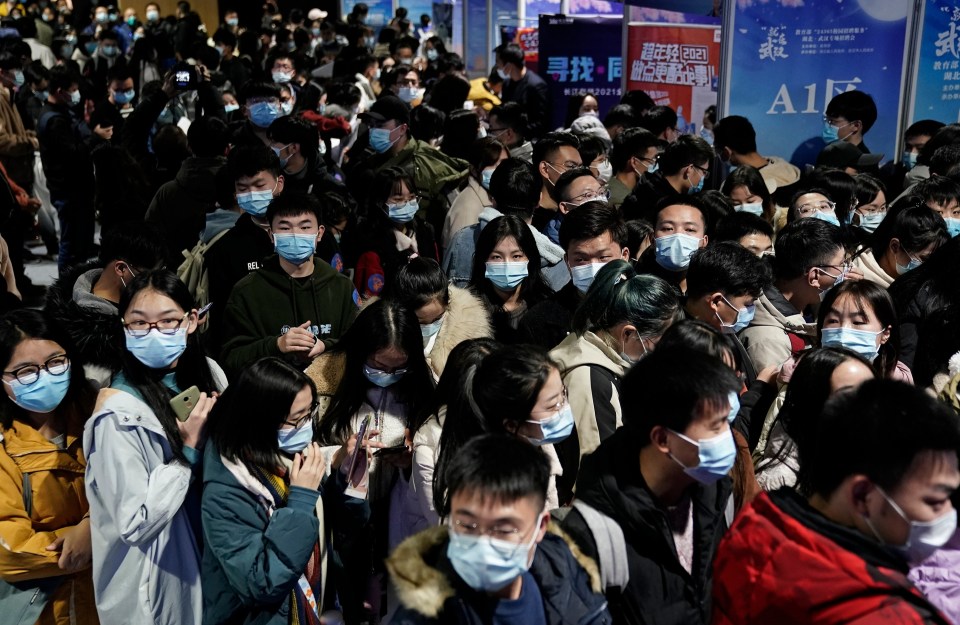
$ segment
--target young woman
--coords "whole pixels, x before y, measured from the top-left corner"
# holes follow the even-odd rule
[[[413,258],[397,272],[395,279],[385,292],[385,298],[398,301],[404,308],[414,312],[418,319],[423,340],[423,350],[434,379],[439,380],[452,349],[465,340],[493,336],[489,312],[477,296],[470,291],[450,285],[438,263],[433,259]]]
[[[492,220],[481,232],[475,248],[471,287],[481,298],[491,314],[495,339],[506,344],[517,342],[519,322],[528,309],[546,297],[549,292],[540,270],[541,258],[536,242],[529,226],[517,216],[505,216]]]
[[[729,198],[734,205],[736,211],[749,213],[763,218],[770,224],[774,223],[776,208],[772,197],[759,171],[751,166],[741,166],[734,170],[724,181],[722,188],[723,194]]]
[[[613,168],[608,157],[607,149],[602,140],[592,135],[579,135],[580,145],[578,152],[581,157],[581,161],[599,181],[605,185],[609,182],[613,175]]]
[[[938,248],[949,240],[945,223],[940,215],[930,209],[918,198],[909,196],[898,201],[889,211],[854,259],[854,267],[860,270],[865,279],[887,288],[900,276],[922,265]]]
[[[335,470],[323,487],[324,503],[319,502],[326,464],[319,446],[312,442],[317,394],[312,381],[302,372],[275,358],[261,359],[243,372],[235,385],[220,398],[210,416],[210,441],[204,457],[204,486],[201,510],[205,541],[203,567],[204,623],[269,623],[279,625],[311,623],[335,597],[324,591],[333,576],[333,563],[326,558],[330,525],[321,525],[320,518],[337,519],[351,508],[358,517],[336,524],[340,531],[366,523],[366,505],[343,506],[340,500],[344,485],[341,472]]]
[[[389,168],[378,173],[374,180],[371,195],[371,203],[367,210],[366,217],[359,227],[362,233],[356,240],[366,242],[366,248],[357,261],[354,277],[355,287],[364,299],[380,295],[385,283],[391,280],[397,271],[413,254],[439,260],[436,242],[432,226],[417,216],[419,208],[419,199],[413,177],[401,168]]]
[[[653,348],[661,336],[670,326],[683,318],[681,306],[673,288],[662,279],[649,275],[638,275],[628,261],[616,260],[608,263],[599,271],[574,315],[572,332],[550,353],[550,357],[558,364],[563,382],[566,386],[570,405],[576,418],[576,435],[557,448],[565,471],[563,482],[570,489],[574,483],[580,459],[594,450],[622,424],[618,389],[620,381],[631,365]]]
[[[567,99],[567,113],[564,128],[569,129],[575,120],[583,116],[591,116],[599,118],[599,106],[598,101],[594,95],[589,93],[584,95],[578,95],[572,96]]]
[[[846,281],[829,290],[820,306],[818,316],[818,331],[822,347],[844,347],[859,354],[872,363],[877,377],[889,378],[913,384],[913,379],[910,369],[899,361],[900,326],[893,301],[886,289],[868,280],[856,281]]]
[[[886,189],[882,182],[868,174],[859,174],[854,177],[856,184],[856,206],[851,216],[852,224],[867,233],[873,233],[883,220],[887,212],[887,204]]]
[[[96,393],[84,378],[82,363],[71,361],[71,343],[63,329],[50,324],[38,311],[22,310],[8,313],[0,319],[0,358],[5,399],[0,402],[0,544],[0,579],[7,592],[0,593],[0,620],[13,623],[63,625],[98,622],[92,579],[89,568],[92,555],[88,504],[84,492],[84,451],[81,445],[84,422],[92,411]]]
[[[187,288],[172,272],[163,270],[139,273],[123,293],[119,306],[126,347],[122,368],[113,381],[112,388],[101,391],[94,414],[84,428],[84,448],[87,454],[86,492],[89,499],[93,547],[93,575],[100,618],[103,624],[142,622],[162,624],[197,623],[201,622],[200,559],[202,539],[200,523],[200,468],[207,416],[227,382],[220,367],[204,356],[197,333],[197,311]],[[173,397],[196,386],[193,409],[182,419],[170,404]]]
[[[497,166],[510,155],[501,142],[490,136],[473,142],[469,155],[470,173],[467,184],[454,201],[444,219],[441,240],[445,249],[449,246],[452,239],[461,229],[478,223],[479,216],[485,207],[491,206],[491,199],[488,192],[492,175]]]

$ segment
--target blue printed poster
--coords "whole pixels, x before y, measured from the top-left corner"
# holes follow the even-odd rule
[[[919,37],[919,53],[917,57],[917,71],[914,87],[914,98],[909,123],[924,119],[934,119],[947,123],[960,122],[960,40],[960,4],[954,0],[926,0],[923,4],[923,15]]]

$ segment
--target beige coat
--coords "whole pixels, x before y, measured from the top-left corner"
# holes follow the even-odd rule
[[[432,372],[437,380],[442,373],[450,353],[459,343],[471,339],[493,337],[489,311],[480,299],[469,290],[450,285],[449,290],[449,301],[441,327],[433,344],[425,355]]]
[[[741,332],[739,336],[758,371],[772,365],[780,365],[790,357],[792,349],[788,333],[796,334],[810,344],[814,343],[817,337],[816,324],[807,322],[801,314],[786,316],[780,312],[768,298],[765,292],[757,301],[756,314],[750,326]]]
[[[455,199],[445,217],[441,234],[441,244],[445,250],[449,246],[454,236],[462,229],[478,223],[478,218],[484,207],[492,205],[491,199],[486,189],[485,190],[472,174],[468,179],[468,184]]]
[[[879,264],[874,255],[873,250],[869,250],[864,253],[857,256],[853,264],[854,268],[858,269],[863,275],[865,279],[875,283],[885,288],[889,288],[895,278],[889,275]]]

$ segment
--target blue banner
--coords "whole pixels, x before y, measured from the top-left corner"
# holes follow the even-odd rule
[[[723,115],[737,114],[749,118],[757,132],[758,149],[761,154],[786,158],[798,166],[814,162],[824,143],[820,137],[827,103],[837,94],[856,89],[871,94],[879,110],[877,122],[865,135],[864,142],[872,152],[885,153],[885,160],[893,159],[899,143],[900,112],[902,108],[905,46],[913,0],[805,0],[772,0],[765,3],[737,2],[734,11],[725,19],[726,32],[734,35],[728,43],[732,48],[722,71],[726,73]]]
[[[566,126],[567,102],[570,96],[590,93],[596,97],[600,107],[600,119],[619,102],[622,94],[621,81],[623,74],[623,18],[601,17],[567,17],[560,15],[540,15],[540,74],[550,87],[553,98],[553,119],[551,129]]]
[[[343,5],[342,9],[344,17],[351,13],[355,5],[360,3],[361,1],[368,6],[367,24],[376,31],[388,24],[394,13],[392,0],[343,0]],[[415,19],[419,20],[419,15]]]
[[[397,6],[406,8],[408,11],[408,18],[412,24],[414,29],[419,28],[421,15],[427,15],[432,17],[433,7],[433,0],[400,0]]]
[[[960,121],[960,34],[960,5],[954,0],[926,0],[924,4],[922,24],[919,35],[919,53],[917,59],[918,64],[914,89],[915,94],[910,122],[926,119],[934,119],[949,123]]]
[[[487,0],[465,0],[464,4],[465,20],[465,30],[464,35],[466,47],[464,57],[467,72],[470,76],[475,77],[489,74],[489,59],[492,55],[492,46],[488,44],[488,35]]]

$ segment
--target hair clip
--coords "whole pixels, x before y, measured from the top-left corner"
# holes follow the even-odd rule
[[[415,253],[411,253],[407,258],[407,261],[408,263],[413,260],[419,257],[418,253],[414,252]]]
[[[614,286],[618,285],[621,281],[627,281],[630,279],[624,274],[619,274],[614,283]]]

